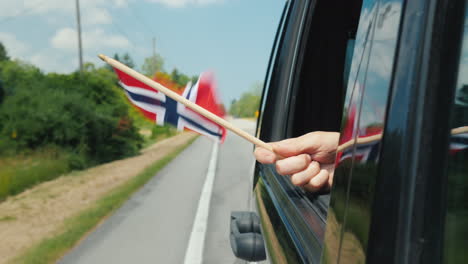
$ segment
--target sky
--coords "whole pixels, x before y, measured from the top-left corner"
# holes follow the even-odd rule
[[[128,52],[139,70],[145,58],[153,54],[153,38],[156,38],[156,52],[165,59],[165,71],[171,71],[176,67],[179,71],[192,76],[208,70],[214,71],[221,100],[228,106],[231,101],[250,89],[254,83],[263,81],[275,35],[285,0],[80,0],[84,62],[93,62],[98,67],[104,64],[95,56],[100,53],[111,56],[115,53],[121,54]],[[24,61],[35,65],[45,72],[69,73],[78,69],[78,51],[75,0],[0,0],[0,40],[5,46],[10,57]]]

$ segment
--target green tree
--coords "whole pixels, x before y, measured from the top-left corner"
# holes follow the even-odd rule
[[[91,72],[96,70],[96,68],[94,64],[90,62],[85,62],[83,66],[84,70],[84,71]]]
[[[171,73],[171,79],[176,83],[181,86],[185,86],[188,82],[194,79],[184,74],[179,72],[177,68],[174,68],[172,72]]]
[[[144,74],[148,76],[153,76],[156,72],[164,70],[163,69],[164,63],[164,59],[158,54],[145,58],[144,62],[141,68],[143,73]]]
[[[2,81],[0,79],[0,104],[2,103],[4,98],[5,94]]]
[[[249,91],[242,94],[239,100],[232,100],[231,105],[228,113],[236,117],[254,117],[256,112],[259,109],[261,92],[264,85],[260,82],[255,82],[251,87]]]
[[[263,82],[258,82],[260,81],[256,82],[251,86],[250,91],[253,94],[259,96],[261,96],[263,89]]]
[[[14,94],[16,90],[23,89],[33,89],[36,83],[40,83],[44,78],[44,74],[36,67],[30,64],[19,61],[13,61],[9,60],[0,62],[0,79],[3,83],[4,91],[6,97],[10,96]]]
[[[122,60],[121,62],[131,68],[134,68],[135,66],[133,59],[132,59],[128,53],[128,52],[123,55]]]
[[[4,139],[0,143],[0,151],[6,151],[5,146],[12,146],[19,151],[54,145],[66,150],[76,156],[80,162],[74,163],[73,168],[80,168],[136,154],[142,143],[142,139],[133,123],[128,111],[129,107],[120,89],[115,85],[116,76],[104,68],[95,69],[90,65],[84,73],[60,74],[54,73],[44,74],[32,66],[13,61],[1,62],[0,73],[0,79],[4,81],[4,87],[10,88],[10,92],[0,106],[0,138]]]
[[[113,57],[113,59],[118,60],[116,61],[120,61],[120,58],[118,54],[116,52]]]
[[[5,61],[10,59],[7,53],[7,51],[3,44],[0,41],[0,62],[3,61]]]

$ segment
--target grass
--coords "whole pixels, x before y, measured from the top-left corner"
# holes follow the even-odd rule
[[[83,169],[88,167],[82,156],[63,150],[57,147],[46,147],[39,150],[28,150],[21,154],[5,156],[0,156],[0,202],[7,198],[8,196],[17,194],[29,188],[46,181],[52,180],[74,169]],[[157,142],[175,135],[177,132],[175,128],[168,126],[157,126],[152,123],[147,122],[143,128],[150,132],[149,136],[144,136],[143,149]]]
[[[30,187],[42,182],[54,179],[69,171],[67,155],[56,149],[51,148],[41,150],[28,154],[20,155],[13,157],[4,157],[0,158],[0,201],[5,199],[7,196],[19,193]]]
[[[153,124],[152,126],[144,128],[147,130],[152,132],[148,135],[143,135],[144,140],[142,148],[144,149],[145,148],[150,146],[157,142],[175,135],[177,132],[176,128],[169,125],[163,126],[158,126]]]
[[[0,218],[0,222],[2,222],[13,221],[17,219],[16,217],[12,216],[5,216]]]
[[[101,222],[104,218],[108,216],[122,205],[130,196],[147,182],[160,170],[177,156],[181,152],[192,143],[197,138],[194,138],[184,145],[178,148],[162,159],[156,162],[138,175],[115,189],[100,199],[91,207],[75,216],[65,220],[63,232],[52,237],[45,239],[13,261],[13,263],[32,263],[36,264],[47,263],[52,263],[56,261],[75,245],[77,244],[80,239]]]

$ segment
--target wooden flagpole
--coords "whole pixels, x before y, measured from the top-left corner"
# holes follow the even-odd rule
[[[98,54],[99,58],[105,62],[112,66],[157,90],[176,101],[184,105],[199,114],[205,117],[223,127],[229,130],[250,142],[257,146],[267,149],[275,153],[275,152],[272,146],[267,144],[263,141],[253,136],[239,128],[235,126],[231,123],[205,109],[183,97],[169,89],[147,77],[130,68],[123,64],[118,61],[108,57],[102,54]]]
[[[99,58],[110,65],[124,72],[138,80],[161,92],[167,96],[182,104],[219,125],[231,131],[257,146],[262,147],[275,153],[274,148],[261,140],[251,135],[239,128],[238,128],[231,123],[223,119],[201,107],[181,96],[169,89],[119,62],[102,54],[98,54]],[[344,143],[338,146],[337,151],[338,152],[345,150],[354,144],[364,144],[381,140],[382,138],[382,133],[368,137],[355,139]],[[450,131],[452,135],[468,133],[468,126],[455,128]],[[277,154],[277,159],[282,159],[284,158]]]

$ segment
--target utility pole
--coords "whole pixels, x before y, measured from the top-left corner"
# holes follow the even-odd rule
[[[156,44],[156,40],[153,36],[153,55],[154,59],[156,56],[156,52],[155,48]]]
[[[80,15],[80,11],[79,0],[76,0],[76,12],[77,24],[78,42],[79,61],[80,72],[83,73],[83,66],[82,47],[81,30]]]

